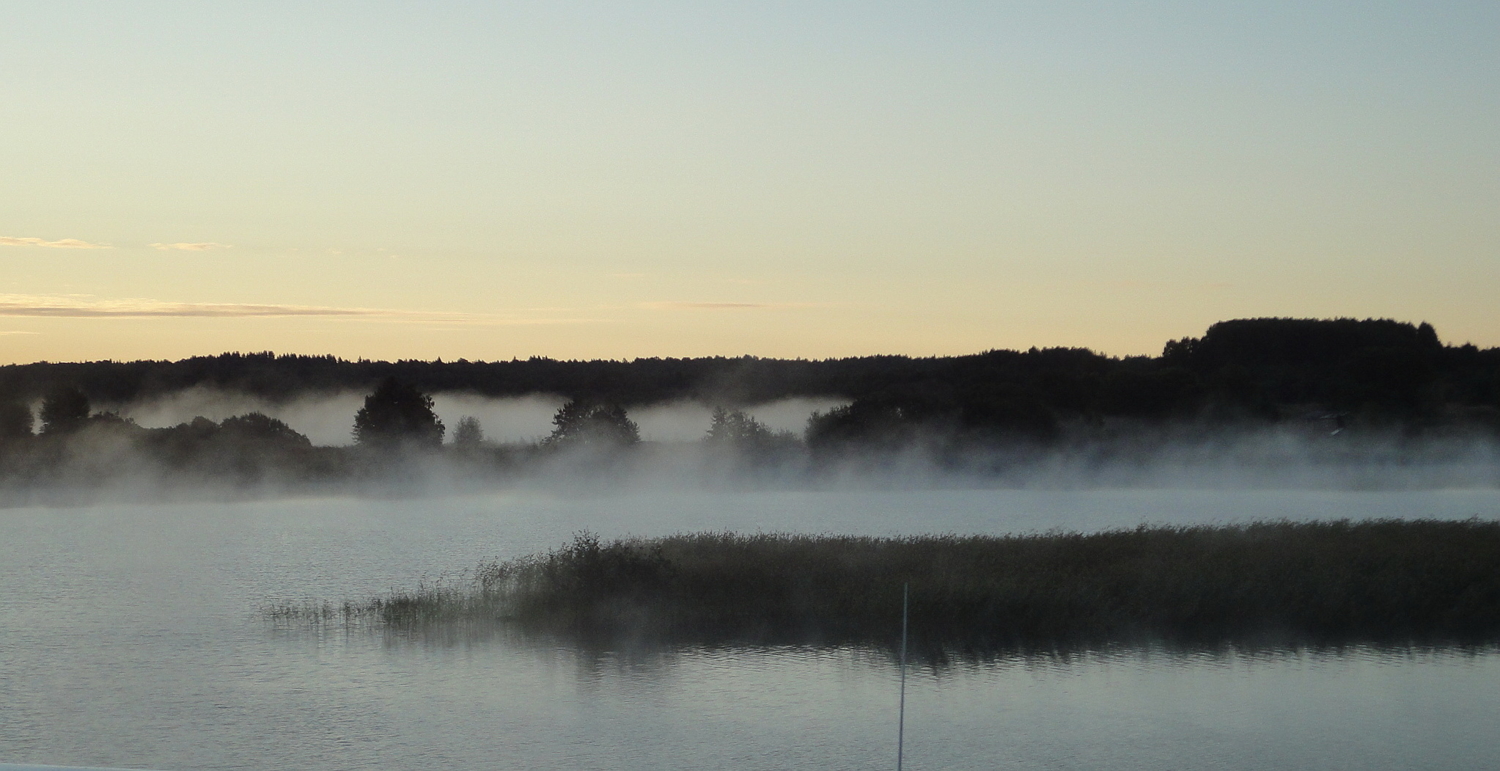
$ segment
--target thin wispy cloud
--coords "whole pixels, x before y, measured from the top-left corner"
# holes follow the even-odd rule
[[[22,330],[0,330],[0,336],[25,335],[36,335],[40,334],[39,332]]]
[[[665,301],[644,303],[642,307],[660,310],[745,310],[808,307],[807,304],[789,303],[722,302]]]
[[[196,242],[192,243],[181,242],[177,243],[153,243],[148,245],[158,250],[193,251],[206,251],[231,248],[231,245],[224,244],[213,242]]]
[[[384,313],[378,310],[270,304],[183,303],[134,298],[128,299],[100,300],[86,297],[62,296],[0,295],[0,316],[23,317],[86,318],[119,317],[187,317],[232,318],[311,316],[376,316]]]
[[[1077,285],[1096,289],[1100,288],[1114,290],[1174,290],[1215,291],[1232,288],[1233,284],[1229,282],[1196,282],[1126,279],[1119,280],[1084,280],[1077,282]]]
[[[24,246],[71,249],[108,249],[113,247],[106,244],[96,244],[76,239],[68,238],[51,241],[33,237],[14,237],[0,236],[0,245],[11,246]]]
[[[478,325],[532,325],[592,323],[595,319],[493,314],[478,314],[278,304],[204,303],[173,302],[139,298],[105,299],[76,295],[26,295],[0,294],[0,317],[83,318],[256,318],[317,317]]]

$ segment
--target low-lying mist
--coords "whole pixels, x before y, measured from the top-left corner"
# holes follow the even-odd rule
[[[361,391],[311,394],[288,400],[273,400],[249,394],[202,387],[195,387],[135,402],[99,405],[101,409],[128,419],[145,428],[169,428],[201,417],[215,421],[256,412],[278,419],[319,446],[344,446],[353,444],[352,422],[367,394]],[[539,442],[553,431],[552,417],[568,399],[548,394],[496,399],[466,392],[433,393],[433,411],[451,431],[463,417],[474,417],[481,423],[486,440],[501,444]],[[639,425],[642,441],[683,442],[702,438],[710,423],[713,407],[689,401],[645,406],[631,410],[631,418]],[[825,412],[844,404],[844,400],[797,398],[756,405],[751,409],[756,419],[773,430],[801,433],[813,412]]]
[[[1054,435],[966,433],[940,423],[867,428],[856,435],[828,430],[829,416],[849,417],[837,399],[790,399],[729,409],[692,401],[621,408],[576,404],[549,395],[497,399],[462,393],[437,393],[430,408],[446,441],[357,443],[353,424],[368,396],[348,391],[279,401],[197,387],[137,403],[106,404],[61,429],[0,442],[0,499],[6,504],[171,498],[234,498],[340,494],[420,496],[512,487],[602,493],[626,490],[789,488],[793,489],[999,487],[1039,489],[1114,488],[1262,488],[1370,490],[1500,487],[1500,440],[1485,431],[1412,432],[1399,426],[1344,427],[1322,419],[1275,423],[1123,422],[1065,425]]]
[[[197,416],[218,422],[229,417],[257,412],[282,421],[318,446],[345,446],[353,444],[352,419],[364,401],[366,393],[353,391],[305,395],[291,400],[273,400],[242,393],[195,387],[133,403],[100,405],[103,409],[135,422],[145,428],[168,428],[192,421]],[[447,426],[455,425],[464,416],[474,416],[482,422],[489,437],[500,442],[524,442],[537,440],[551,432],[550,417],[566,399],[541,395],[521,398],[493,399],[466,394],[438,394],[434,399],[434,410]]]

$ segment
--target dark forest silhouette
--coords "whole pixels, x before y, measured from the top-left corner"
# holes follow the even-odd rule
[[[385,449],[396,449],[410,445],[430,448],[441,446],[446,427],[434,412],[432,398],[411,385],[392,377],[386,377],[366,399],[363,406],[355,415],[353,433],[356,443],[362,446]]]
[[[174,361],[42,363],[0,366],[0,394],[8,401],[38,399],[59,388],[77,388],[95,402],[126,403],[201,385],[284,401],[308,394],[369,389],[392,376],[426,393],[464,392],[493,397],[554,394],[595,404],[642,405],[682,400],[747,406],[790,397],[837,397],[900,409],[905,416],[947,416],[964,425],[1047,434],[1052,421],[1073,416],[1194,417],[1207,413],[1225,417],[1272,418],[1306,407],[1404,420],[1437,418],[1445,408],[1492,410],[1500,403],[1500,349],[1442,345],[1431,326],[1383,320],[1248,319],[1215,323],[1203,337],[1169,341],[1160,357],[1110,357],[1084,349],[997,350],[955,357],[876,356],[812,361],[743,357],[570,361],[541,358],[497,362],[347,361],[336,357],[232,353]]]
[[[1412,436],[1500,438],[1500,349],[1443,345],[1433,327],[1387,320],[1246,319],[1216,323],[1201,337],[1170,341],[1159,357],[1109,357],[1084,349],[1000,350],[955,357],[880,356],[816,361],[753,358],[641,359],[630,361],[560,361],[538,358],[505,362],[346,361],[328,357],[236,353],[166,362],[41,363],[0,367],[0,479],[33,481],[79,467],[81,446],[97,459],[126,446],[183,473],[252,482],[265,478],[342,479],[385,474],[372,454],[443,453],[444,427],[432,410],[431,392],[458,392],[494,397],[550,394],[570,399],[554,418],[553,435],[525,447],[486,444],[477,421],[462,423],[455,447],[470,465],[503,470],[570,448],[628,449],[641,441],[630,408],[686,400],[718,407],[705,431],[706,449],[762,459],[827,459],[924,449],[941,462],[962,465],[979,450],[996,447],[1045,449],[1149,435],[1175,425],[1227,431],[1289,425],[1318,436],[1377,431]],[[91,403],[124,404],[193,387],[207,387],[279,400],[358,389],[369,393],[353,422],[354,448],[318,447],[281,422],[257,413],[216,422],[202,418],[170,428],[145,429],[112,413],[91,411]],[[802,436],[772,432],[753,417],[753,405],[793,397],[838,398],[847,404],[811,417]]]

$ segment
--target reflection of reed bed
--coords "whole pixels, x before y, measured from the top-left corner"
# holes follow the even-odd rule
[[[1298,644],[1482,642],[1500,639],[1500,521],[1267,522],[1234,526],[1148,527],[1086,535],[1068,533],[1010,536],[927,536],[898,538],[712,533],[604,542],[586,534],[547,554],[483,565],[472,575],[352,605],[273,609],[273,615],[348,621],[368,619],[390,627],[498,621],[517,630],[593,641],[631,639],[684,644],[887,643],[898,630],[902,584],[910,581],[912,634],[928,648],[975,651],[1118,642]]]

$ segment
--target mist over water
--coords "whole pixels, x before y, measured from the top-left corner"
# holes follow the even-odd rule
[[[856,648],[582,650],[485,634],[432,634],[267,624],[256,610],[269,601],[369,596],[462,572],[486,558],[519,556],[557,545],[582,527],[610,537],[714,529],[875,534],[1099,530],[1150,522],[1178,523],[1352,517],[1500,517],[1497,491],[847,489],[714,491],[681,489],[597,493],[539,490],[399,499],[345,498],[0,509],[0,694],[0,761],[170,769],[349,768],[856,769],[890,764],[897,670],[885,652]],[[1467,769],[1500,751],[1490,718],[1500,677],[1500,655],[1488,650],[1355,648],[1341,650],[1174,652],[1140,649],[1019,656],[933,669],[918,663],[909,682],[907,763],[912,768],[1066,767],[1228,769],[1323,767]]]
[[[631,408],[642,443],[616,451],[598,447],[546,447],[562,397],[487,398],[465,393],[438,393],[433,410],[448,429],[448,444],[441,449],[375,457],[352,446],[352,423],[365,395],[351,392],[315,395],[279,402],[237,393],[195,388],[140,402],[98,406],[147,429],[168,430],[260,411],[310,439],[312,449],[215,459],[189,446],[168,457],[137,436],[91,428],[67,439],[60,454],[32,459],[28,472],[10,474],[0,489],[0,505],[341,495],[439,496],[511,489],[594,494],[623,491],[1016,489],[1039,490],[1136,489],[1389,490],[1492,489],[1500,486],[1500,440],[1482,433],[1409,434],[1396,429],[1345,432],[1316,421],[1247,426],[1183,423],[1125,423],[1104,431],[1094,428],[1047,443],[1025,442],[960,446],[918,434],[899,447],[854,444],[831,449],[812,447],[799,439],[809,417],[841,406],[837,399],[791,399],[743,407],[744,413],[781,442],[770,449],[706,441],[715,408],[701,403],[680,402]],[[461,450],[451,442],[463,418],[476,418],[484,434],[482,445]]]
[[[165,428],[186,423],[199,416],[216,421],[257,411],[282,421],[320,446],[345,446],[353,443],[351,427],[354,415],[362,405],[366,393],[361,391],[306,395],[290,400],[271,400],[244,393],[195,386],[137,402],[99,405],[147,428]],[[535,395],[521,397],[495,398],[460,392],[441,392],[433,395],[435,413],[451,431],[463,416],[473,416],[481,422],[488,440],[500,443],[536,442],[553,432],[552,416],[567,400],[561,396]],[[713,406],[689,402],[646,406],[632,411],[631,416],[640,427],[643,441],[683,442],[701,439],[709,427]],[[846,402],[837,399],[795,398],[752,406],[755,417],[772,429],[801,433],[813,411],[826,411]]]
[[[247,394],[200,387],[195,387],[139,402],[101,406],[148,428],[165,428],[188,422],[198,415],[218,422],[232,416],[258,412],[283,421],[319,446],[345,446],[353,443],[352,421],[367,395],[363,392],[349,391],[331,394],[313,394],[286,401],[266,399]],[[545,396],[493,399],[467,394],[438,394],[434,400],[434,410],[447,426],[452,427],[465,415],[474,416],[481,420],[489,437],[498,442],[532,442],[551,433],[551,416],[566,399]]]
[[[1500,455],[1492,441],[1467,437],[1346,436],[1303,424],[1224,433],[1185,426],[1133,431],[1109,442],[994,448],[955,459],[919,442],[902,451],[813,457],[805,447],[770,459],[702,441],[712,417],[708,405],[674,404],[631,410],[644,442],[623,452],[593,448],[537,453],[561,398],[501,399],[439,393],[434,408],[451,430],[464,415],[480,419],[490,453],[534,453],[500,474],[453,447],[403,456],[397,474],[322,487],[268,482],[248,489],[205,478],[183,480],[120,444],[95,483],[60,500],[13,487],[0,515],[0,636],[0,761],[170,769],[348,768],[849,769],[887,766],[891,760],[897,669],[884,647],[589,647],[515,637],[492,627],[430,631],[268,623],[260,610],[272,604],[366,599],[464,574],[485,560],[518,558],[559,546],[584,529],[607,539],[707,531],[869,535],[1095,532],[1139,526],[1371,519],[1500,519]],[[1473,768],[1500,752],[1489,718],[1500,686],[1500,654],[1493,649],[1359,647],[1178,651],[1136,646],[917,665],[909,685],[907,764],[910,769],[1073,767],[1133,769]],[[140,404],[104,406],[151,428],[262,411],[325,446],[344,447],[362,394],[338,394],[277,404],[202,390]],[[790,400],[745,409],[773,430],[799,432],[808,415],[838,402]]]

